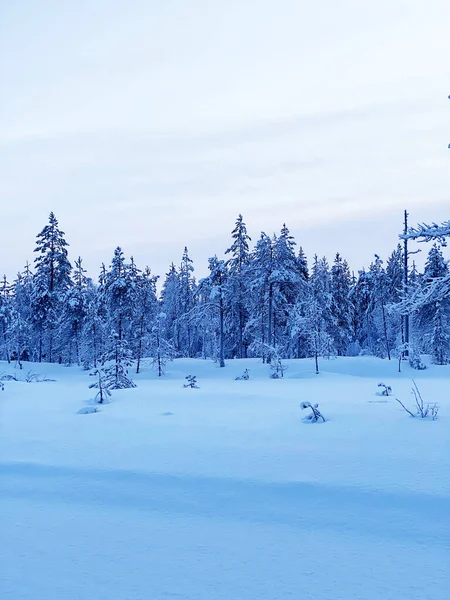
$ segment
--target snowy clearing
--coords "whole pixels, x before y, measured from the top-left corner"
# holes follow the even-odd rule
[[[359,357],[321,361],[321,374],[316,377],[312,360],[284,361],[288,368],[282,380],[269,379],[269,367],[254,359],[229,361],[223,370],[210,361],[181,359],[169,364],[166,376],[160,379],[148,368],[133,378],[138,388],[114,391],[110,402],[93,414],[88,372],[52,364],[30,364],[33,372],[57,381],[40,382],[6,381],[0,396],[0,430],[2,538],[0,596],[9,600],[216,600],[272,600],[297,599],[332,600],[448,600],[450,585],[450,365],[417,372],[405,365],[399,375],[396,361]],[[427,401],[440,403],[438,420],[411,419],[396,402],[395,396],[412,407],[412,377]],[[304,401],[318,404],[327,422],[304,424],[299,404]],[[182,388],[187,375],[196,375],[199,389]],[[0,363],[2,374],[26,375],[8,364]],[[392,396],[381,398],[378,382],[392,386]],[[249,381],[235,381],[247,367],[250,373]]]

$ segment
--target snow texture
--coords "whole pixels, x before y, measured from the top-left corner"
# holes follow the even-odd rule
[[[136,378],[138,388],[114,391],[110,402],[93,418],[82,418],[76,411],[89,405],[88,372],[53,364],[29,365],[37,374],[57,380],[52,383],[7,382],[0,398],[1,501],[0,596],[3,600],[426,600],[449,600],[450,485],[449,389],[450,367],[429,364],[426,371],[414,371],[406,364],[398,374],[396,361],[357,357],[322,361],[321,375],[316,375],[313,360],[285,361],[289,367],[283,379],[269,379],[270,368],[257,360],[229,360],[225,369],[208,360],[182,359],[171,362],[163,380],[153,369],[144,369]],[[397,396],[409,400],[412,376],[426,398],[440,401],[441,411],[436,422],[408,418],[392,396],[374,404],[374,392],[380,379],[394,388]],[[299,402],[318,402],[328,421],[317,427],[303,424]],[[203,384],[195,394],[186,394],[181,382],[194,371]],[[235,380],[247,367],[253,375],[245,384]],[[14,375],[14,366],[2,363],[1,370]]]

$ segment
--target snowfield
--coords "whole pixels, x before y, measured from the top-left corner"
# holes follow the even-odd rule
[[[321,374],[317,376],[311,360],[288,361],[284,379],[269,380],[269,367],[256,360],[229,361],[223,370],[211,361],[182,359],[169,363],[167,373],[161,380],[148,367],[133,378],[138,388],[113,392],[111,403],[100,407],[96,414],[77,414],[80,409],[92,406],[91,377],[79,368],[45,364],[24,364],[23,371],[1,362],[0,373],[24,377],[29,370],[57,381],[34,383],[7,381],[0,395],[0,488],[1,494],[0,597],[5,600],[380,600],[448,600],[450,593],[450,366],[414,371],[404,364],[398,374],[397,362],[359,357],[321,361]],[[409,418],[393,397],[413,408],[412,377],[416,381],[425,400],[440,402],[440,413],[436,421]],[[327,422],[312,424],[303,422],[300,401],[317,402]],[[380,380],[393,387],[393,396],[387,398],[377,395]],[[201,389],[184,389],[185,376],[195,374]],[[234,381],[246,368],[250,370],[250,381]]]

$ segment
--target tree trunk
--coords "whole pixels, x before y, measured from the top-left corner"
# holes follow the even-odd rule
[[[382,315],[383,325],[384,335],[388,359],[391,360],[390,351],[387,332],[387,326],[385,312],[384,302],[382,300],[381,305]]]
[[[273,287],[271,283],[269,286],[269,291],[268,314],[268,345],[270,346],[272,345],[273,327]],[[267,362],[270,364],[271,359],[269,355]]]
[[[140,370],[141,357],[142,351],[142,340],[143,336],[144,320],[144,315],[141,316],[140,325],[139,337],[138,352],[137,359],[136,374],[139,374]]]
[[[406,300],[408,293],[408,243],[407,239],[404,239],[404,300]],[[404,329],[405,343],[409,345],[409,315],[405,313],[404,318]],[[408,224],[407,220],[408,214],[406,210],[404,212],[404,233],[407,234]],[[409,356],[409,351],[407,346],[403,354],[407,357]]]
[[[243,310],[241,301],[240,300],[239,311],[239,328],[238,349],[238,356],[241,360],[243,357]]]
[[[7,341],[6,327],[4,321],[3,324],[3,334],[5,349],[5,356],[8,363],[9,365],[10,361],[10,358]]]
[[[224,313],[223,300],[221,296],[220,301],[220,340],[219,339],[220,345],[220,367],[225,367],[224,354]]]
[[[43,341],[43,337],[42,324],[40,325],[39,336],[39,363],[43,362],[42,361],[42,355]]]

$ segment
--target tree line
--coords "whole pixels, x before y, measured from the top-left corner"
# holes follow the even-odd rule
[[[144,360],[153,364],[162,375],[167,361],[175,357],[213,358],[223,367],[227,359],[257,357],[268,363],[284,358],[314,357],[317,363],[319,357],[369,355],[390,359],[401,354],[414,361],[420,353],[429,353],[436,364],[446,364],[450,359],[450,283],[449,268],[441,249],[448,234],[448,223],[410,229],[401,236],[404,240],[417,239],[431,242],[423,273],[405,259],[405,246],[399,243],[386,260],[376,255],[368,268],[352,274],[346,260],[337,253],[331,266],[325,258],[313,257],[309,263],[302,248],[296,249],[296,243],[287,226],[271,236],[263,232],[253,247],[242,215],[238,216],[231,234],[231,242],[222,259],[215,255],[209,259],[209,275],[199,281],[195,279],[193,262],[185,248],[179,265],[171,264],[158,293],[158,277],[147,267],[141,269],[117,247],[109,265],[102,264],[97,282],[88,277],[79,256],[71,265],[68,254],[68,244],[55,216],[52,212],[47,224],[37,236],[34,265],[27,264],[11,284],[4,277],[0,287],[0,357],[8,361],[56,362],[94,368],[108,360],[134,361],[138,373]]]

